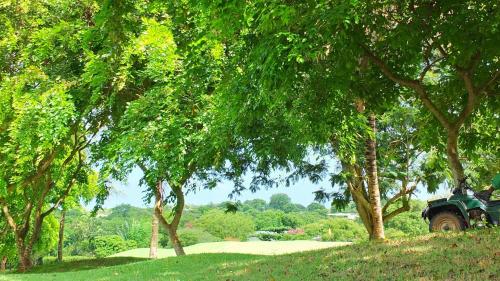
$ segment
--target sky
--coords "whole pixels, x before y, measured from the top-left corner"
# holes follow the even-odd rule
[[[258,198],[268,201],[273,194],[280,193],[286,193],[291,199],[293,203],[298,203],[306,206],[314,201],[314,196],[313,192],[318,190],[323,187],[327,190],[331,190],[329,181],[327,180],[314,184],[307,179],[303,179],[295,184],[288,187],[283,185],[277,188],[267,189],[263,189],[253,193],[250,191],[245,191],[234,200],[244,201]],[[104,208],[111,208],[121,204],[127,204],[138,207],[148,207],[153,204],[146,204],[143,199],[144,195],[143,190],[145,188],[140,186],[139,182],[142,176],[142,171],[136,168],[129,176],[127,181],[123,183],[117,182],[114,185],[115,190],[109,197],[104,204]],[[202,190],[195,193],[190,193],[186,195],[186,203],[189,205],[202,205],[212,203],[219,203],[229,200],[228,196],[232,190],[233,186],[232,182],[221,182],[214,190]],[[441,188],[436,194],[429,194],[425,192],[421,192],[417,193],[417,198],[424,200],[439,194],[447,193],[445,188]],[[324,205],[329,206],[329,201]]]

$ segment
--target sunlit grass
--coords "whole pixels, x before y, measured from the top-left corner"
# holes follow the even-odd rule
[[[25,280],[29,281],[64,280],[78,281],[83,280],[101,281],[108,280],[240,280],[260,281],[273,280],[305,280],[478,280],[499,280],[500,272],[500,228],[461,233],[443,234],[433,234],[382,243],[361,243],[334,248],[276,256],[263,256],[240,254],[201,254],[155,260],[140,261],[125,257],[123,261],[130,259],[131,263],[116,265],[109,261],[117,258],[88,261],[82,261],[82,264],[69,263],[46,266],[37,269],[38,274],[14,274],[0,275],[0,280]],[[52,273],[56,271],[72,271],[61,273]],[[97,269],[87,271],[94,265]]]
[[[214,253],[235,253],[259,255],[270,255],[283,254],[328,248],[352,244],[349,242],[328,242],[306,241],[256,241],[246,242],[227,241],[223,242],[202,243],[183,248],[187,254]],[[123,252],[113,255],[113,257],[128,257],[149,258],[149,248],[140,248]],[[176,255],[173,249],[159,249],[158,254],[159,258],[172,257]]]

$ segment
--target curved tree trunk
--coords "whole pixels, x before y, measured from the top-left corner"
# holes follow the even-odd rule
[[[155,260],[158,256],[158,250],[159,230],[159,221],[155,211],[153,209],[152,222],[152,230],[150,246],[150,250],[149,257]],[[155,200],[156,202],[155,206],[162,199],[158,197],[157,196]]]
[[[171,226],[168,230],[170,240],[172,244],[174,250],[177,256],[181,256],[185,255],[185,253],[180,240],[179,239],[177,233],[177,229],[172,227]]]
[[[58,245],[57,260],[58,262],[62,262],[63,258],[63,246],[64,236],[65,218],[65,214],[66,212],[64,208],[63,207],[61,214],[60,225],[59,230]]]
[[[157,201],[155,208],[155,212],[161,226],[166,230],[169,235],[170,241],[175,251],[177,256],[185,255],[181,242],[178,237],[177,233],[177,229],[181,218],[185,203],[184,193],[182,191],[181,187],[174,184],[169,184],[172,190],[176,196],[176,205],[174,209],[174,216],[170,224],[163,215],[163,211],[162,200]],[[162,184],[160,180],[157,185],[155,192],[155,196],[162,198]]]
[[[464,170],[459,158],[458,145],[458,130],[448,130],[447,139],[447,145],[446,149],[448,162],[453,175],[454,181],[456,186],[458,186],[460,180],[464,179]]]
[[[0,264],[0,270],[1,272],[5,272],[6,270],[7,261],[7,257],[5,256],[3,256]]]
[[[368,179],[368,193],[370,201],[370,205],[373,222],[373,234],[371,239],[380,240],[385,239],[383,220],[380,192],[378,182],[377,165],[376,144],[376,140],[374,135],[366,140],[366,167]],[[376,134],[376,118],[374,113],[370,113],[369,118],[369,125],[372,130],[373,134]]]

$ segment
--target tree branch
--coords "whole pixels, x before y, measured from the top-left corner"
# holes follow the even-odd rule
[[[387,201],[382,210],[383,215],[385,213],[390,205],[396,201],[401,197],[405,195],[410,194],[416,189],[417,185],[415,184],[409,188],[402,190],[390,199]]]
[[[426,73],[438,62],[444,59],[444,57],[440,57],[431,62],[427,64],[420,74],[419,77],[419,81],[422,82],[425,77]]]
[[[176,196],[176,203],[174,217],[171,224],[175,229],[179,225],[183,210],[184,209],[185,201],[184,195],[182,191],[182,187],[180,186],[171,186],[172,189]]]
[[[66,198],[69,194],[72,188],[76,182],[76,179],[83,166],[82,156],[80,151],[79,156],[79,162],[78,166],[76,170],[73,174],[69,183],[63,194],[61,195],[53,206],[43,213],[41,215],[42,218],[44,218],[54,211],[57,208],[63,203]]]
[[[373,53],[366,47],[365,46],[361,46],[363,49],[366,57],[381,70],[383,74],[389,78],[391,80],[403,86],[411,88],[416,90],[417,88],[421,87],[421,86],[418,80],[415,80],[404,77],[401,77],[393,72],[389,67],[389,66]]]
[[[363,48],[365,55],[369,58],[372,63],[376,65],[384,75],[394,82],[402,86],[407,87],[414,90],[424,105],[446,129],[451,130],[452,126],[446,117],[437,107],[431,100],[428,95],[425,89],[419,80],[414,80],[407,78],[401,77],[396,74],[391,70],[389,66],[374,54],[365,46],[360,46]]]
[[[383,215],[383,221],[384,223],[387,222],[394,217],[397,216],[397,215],[410,210],[410,206],[408,204],[401,207],[386,215]]]
[[[0,201],[1,204],[2,202],[2,210],[6,218],[9,225],[16,234],[17,234],[18,229],[14,219],[13,218],[10,213],[5,201]]]
[[[496,83],[496,82],[500,77],[500,70],[497,70],[490,80],[489,80],[481,86],[479,88],[477,92],[479,94],[486,93],[489,88]]]

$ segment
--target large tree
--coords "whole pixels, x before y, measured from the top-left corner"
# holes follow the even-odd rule
[[[5,2],[0,9],[0,15],[6,28],[2,30],[6,35],[2,41],[0,67],[1,71],[0,120],[0,206],[16,241],[20,265],[19,269],[24,270],[32,266],[32,254],[40,237],[44,221],[69,197],[79,198],[78,192],[84,190],[91,170],[87,155],[87,148],[94,139],[102,125],[108,123],[111,110],[117,103],[114,95],[108,91],[95,91],[104,83],[101,74],[106,71],[96,65],[94,50],[110,50],[110,36],[92,36],[111,29],[108,24],[94,20],[94,15],[99,6],[93,1],[31,1]]]
[[[213,136],[211,128],[212,124],[213,90],[221,78],[221,69],[224,63],[224,54],[221,44],[217,41],[205,36],[206,20],[202,11],[191,10],[187,2],[172,2],[132,9],[143,16],[141,21],[134,27],[137,33],[129,36],[120,59],[119,75],[120,83],[116,83],[117,91],[126,92],[134,96],[135,100],[129,102],[117,122],[104,131],[97,151],[99,159],[103,160],[103,172],[117,179],[124,179],[134,167],[139,167],[144,175],[142,184],[147,188],[149,198],[155,198],[155,215],[160,224],[168,234],[177,255],[185,255],[177,231],[185,203],[185,193],[200,188],[212,188],[221,174],[212,171],[226,169],[224,159],[225,151]],[[174,203],[173,211],[165,214],[166,203]]]
[[[362,203],[365,196],[368,200],[369,217],[376,216],[379,230],[383,211],[387,212],[389,207],[378,208],[376,147],[373,142],[375,131],[375,118],[391,108],[404,106],[409,103],[413,106],[420,107],[414,100],[420,101],[424,113],[430,113],[442,125],[419,130],[422,151],[432,152],[437,148],[446,154],[455,182],[463,177],[456,145],[458,131],[474,111],[483,123],[494,122],[493,108],[496,101],[485,97],[497,89],[498,67],[492,38],[497,33],[494,22],[498,17],[496,4],[471,3],[474,11],[468,14],[469,5],[450,2],[429,5],[412,1],[406,4],[381,2],[323,1],[290,1],[285,4],[280,1],[231,1],[227,3],[206,3],[211,11],[220,16],[213,24],[216,35],[224,39],[232,65],[228,80],[218,90],[223,93],[222,111],[229,112],[225,120],[230,120],[226,130],[237,134],[259,160],[253,171],[258,174],[254,181],[255,185],[272,183],[268,168],[300,166],[308,147],[330,145],[351,180],[352,185],[361,187],[366,184],[369,188],[353,188],[352,196],[359,192],[357,203]],[[472,54],[468,47],[481,48],[481,58],[474,61],[476,87],[482,94],[464,90],[472,70],[467,65]],[[402,188],[391,198],[386,198],[389,204],[397,200],[404,200],[414,189],[406,177],[400,177]],[[464,20],[469,22],[473,40],[466,43],[463,36],[454,36]],[[400,84],[406,80],[387,72],[393,68],[418,77],[414,82]],[[468,136],[467,153],[477,155],[478,145],[473,145],[474,136]],[[361,100],[367,109],[362,114],[354,112],[354,106]],[[430,17],[434,32],[423,31],[426,17]],[[305,165],[295,174],[318,172],[311,166]],[[413,89],[410,85],[426,84],[427,92]],[[409,160],[413,161],[420,153],[409,147],[407,151],[413,151]],[[386,220],[408,207],[386,214]],[[463,94],[469,97],[465,107],[461,107]],[[389,68],[376,54],[388,59]],[[456,52],[450,56],[443,46]],[[442,37],[447,42],[431,43]],[[476,125],[467,130],[480,132]],[[425,36],[438,36],[431,40]],[[437,170],[443,166],[433,165]],[[364,149],[358,146],[365,142]]]

